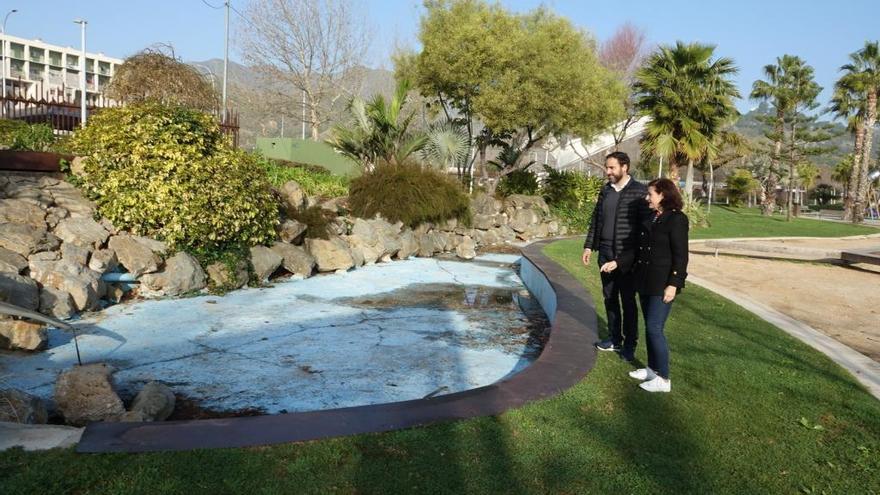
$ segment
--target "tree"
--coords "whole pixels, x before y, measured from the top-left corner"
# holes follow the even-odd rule
[[[692,194],[694,163],[713,151],[715,140],[723,127],[737,114],[732,101],[740,96],[731,78],[738,71],[730,58],[722,57],[712,60],[715,46],[696,43],[686,43],[678,41],[675,46],[662,46],[649,57],[644,67],[637,72],[635,87],[637,109],[652,119],[647,125],[642,145],[645,153],[668,158],[670,176],[674,181],[678,181],[678,168],[684,160],[689,165],[685,193],[689,198]]]
[[[470,176],[477,156],[478,138],[486,128],[485,136],[504,136],[505,145],[519,151],[520,160],[498,172],[499,178],[523,167],[526,152],[552,135],[575,134],[587,138],[607,128],[621,117],[623,88],[609,71],[600,66],[593,43],[585,33],[573,27],[569,21],[542,9],[520,15],[510,13],[499,5],[477,0],[427,0],[419,36],[422,48],[415,61],[416,85],[423,96],[435,98],[448,120],[459,122],[466,129],[471,150],[470,157],[460,171],[463,176]]]
[[[726,181],[728,197],[731,204],[735,206],[741,206],[743,202],[744,198],[748,197],[751,193],[757,191],[760,186],[759,182],[754,178],[751,171],[741,168],[735,170],[732,174],[728,175]]]
[[[835,83],[835,87],[830,106],[828,110],[837,118],[845,120],[847,124],[846,129],[853,135],[854,143],[854,151],[835,167],[833,179],[843,185],[844,193],[844,220],[852,221],[853,217],[853,197],[850,193],[850,181],[852,177],[854,163],[862,158],[866,132],[865,123],[865,103],[854,86],[852,78],[842,78]],[[856,177],[860,176],[857,170]]]
[[[626,138],[628,129],[639,119],[639,113],[635,107],[635,103],[633,99],[632,86],[636,72],[643,62],[646,55],[646,36],[645,31],[627,22],[618,28],[610,38],[602,43],[599,49],[599,59],[601,64],[615,74],[627,88],[624,100],[625,117],[623,121],[612,127],[611,131],[614,139],[614,151],[618,150],[620,145]]]
[[[855,53],[850,54],[850,63],[840,67],[845,72],[838,84],[849,88],[864,104],[864,136],[862,153],[854,155],[853,169],[849,182],[849,195],[852,206],[852,212],[851,217],[853,222],[860,223],[864,221],[865,211],[869,186],[868,173],[871,163],[873,136],[873,128],[877,121],[877,101],[880,94],[880,42],[866,42],[864,47]]]
[[[193,109],[209,112],[216,111],[218,107],[219,96],[210,81],[194,67],[186,64],[176,57],[172,45],[158,45],[143,50],[129,57],[118,67],[105,93],[109,98],[128,103],[133,103],[151,99],[159,101],[167,105],[180,105]]]
[[[352,120],[349,125],[338,125],[334,127],[332,136],[327,142],[341,153],[361,163],[367,171],[372,170],[380,162],[396,165],[404,163],[409,156],[423,149],[427,142],[427,136],[421,132],[412,132],[410,128],[414,113],[404,115],[403,111],[409,90],[409,82],[401,81],[397,86],[394,96],[388,101],[382,94],[376,95],[369,101],[365,101],[359,97],[353,97],[349,104]]]
[[[333,107],[340,98],[355,94],[363,75],[361,64],[368,47],[368,29],[355,1],[348,0],[253,0],[243,13],[246,20],[240,34],[240,50],[243,57],[260,76],[269,81],[285,83],[291,90],[285,94],[293,100],[291,104],[300,105],[298,96],[302,95],[306,112],[305,123],[309,125],[312,140],[318,140],[321,128],[328,123]]]
[[[854,157],[854,154],[848,154],[832,169],[831,179],[843,186],[843,195],[845,199],[845,209],[849,196],[849,181],[852,173]],[[851,211],[851,202],[849,207]]]

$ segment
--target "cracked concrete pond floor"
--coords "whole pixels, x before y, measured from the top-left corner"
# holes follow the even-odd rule
[[[114,306],[76,322],[84,362],[105,362],[117,367],[115,378],[122,397],[129,397],[145,383],[154,379],[168,384],[182,399],[176,418],[305,411],[400,401],[451,393],[491,384],[525,368],[538,356],[550,329],[546,316],[522,284],[512,264],[520,257],[516,255],[492,254],[470,262],[419,258],[366,267],[346,273],[280,282],[271,287],[236,291],[225,295],[131,302]],[[0,352],[0,379],[2,383],[50,399],[56,374],[77,362],[70,334],[51,328],[49,350],[34,354]]]

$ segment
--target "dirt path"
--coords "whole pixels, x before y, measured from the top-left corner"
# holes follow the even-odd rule
[[[826,264],[745,258],[741,257],[691,254],[690,273],[736,291],[805,323],[880,363],[880,267],[862,266],[851,268]]]

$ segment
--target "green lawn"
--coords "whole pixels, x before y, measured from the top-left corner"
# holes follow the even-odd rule
[[[580,384],[560,396],[494,417],[456,422],[412,430],[266,448],[135,455],[78,455],[69,450],[46,453],[9,452],[0,454],[0,493],[366,493],[385,494],[408,493],[616,493],[627,494],[692,493],[711,494],[816,493],[863,494],[880,493],[880,404],[834,363],[734,304],[692,285],[679,298],[667,330],[671,347],[673,392],[665,396],[643,393],[626,374],[631,368],[613,355],[601,354],[597,366]],[[582,280],[599,301],[597,269],[580,266],[580,240],[552,243],[545,251]]]
[[[818,237],[838,237],[880,233],[880,229],[870,226],[863,226],[820,220],[804,218],[797,218],[790,222],[785,221],[785,214],[777,214],[771,217],[763,217],[758,208],[732,208],[715,205],[712,209],[709,219],[711,226],[707,228],[692,230],[691,235],[692,239],[707,239],[753,237],[772,237],[795,236]]]

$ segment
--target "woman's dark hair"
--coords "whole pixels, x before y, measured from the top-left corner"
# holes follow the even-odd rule
[[[662,194],[663,198],[660,205],[663,211],[682,210],[683,206],[683,200],[678,188],[672,180],[665,178],[652,180],[648,185],[649,188],[653,187],[657,193]]]

